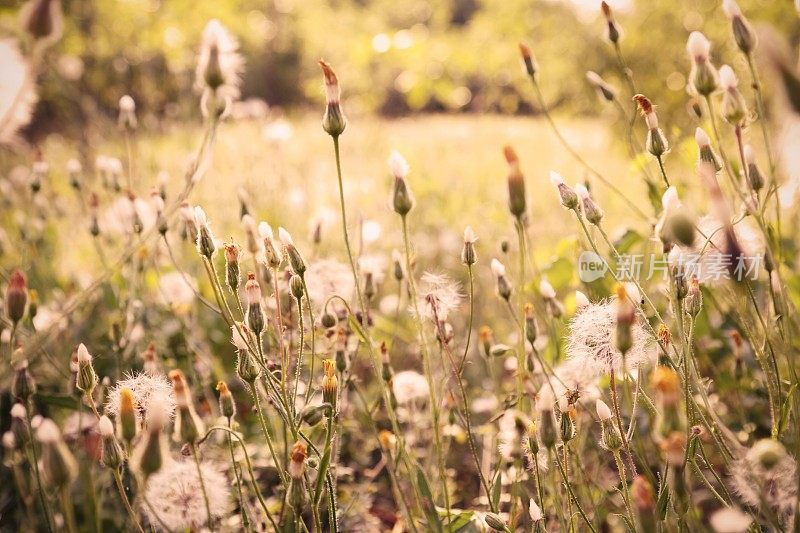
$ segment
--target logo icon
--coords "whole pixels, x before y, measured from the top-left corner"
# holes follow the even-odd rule
[[[609,267],[605,260],[596,253],[592,251],[583,251],[578,258],[578,268],[580,280],[587,283],[602,278],[608,270]]]

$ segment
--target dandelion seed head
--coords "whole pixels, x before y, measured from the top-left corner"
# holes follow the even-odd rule
[[[590,195],[588,190],[584,184],[582,183],[577,183],[574,188],[575,191],[578,196],[583,200],[590,198]]]
[[[578,311],[579,310],[591,304],[591,303],[587,296],[583,292],[575,290],[576,307]]]
[[[392,377],[392,390],[396,399],[399,404],[405,404],[410,403],[416,400],[424,400],[428,398],[429,394],[429,386],[425,377],[421,374],[412,370],[400,371]]]
[[[224,98],[237,98],[239,94],[239,87],[244,66],[244,61],[238,52],[239,43],[217,19],[212,19],[207,24],[203,32],[202,40],[196,73],[196,84],[198,88],[206,87],[208,68],[217,69],[221,84],[214,89]]]
[[[135,413],[139,421],[148,419],[151,412],[158,412],[163,413],[168,421],[174,417],[175,407],[175,399],[173,395],[171,383],[166,376],[160,373],[151,373],[141,372],[127,374],[124,379],[119,380],[109,391],[105,406],[105,412],[109,415],[115,417],[120,413],[120,398],[122,389],[127,388],[132,392],[136,408]]]
[[[709,519],[709,523],[712,529],[716,533],[743,533],[748,530],[753,520],[751,516],[739,509],[734,507],[724,507],[712,513]]]
[[[610,299],[584,307],[574,314],[570,322],[566,349],[569,359],[585,366],[586,370],[599,375],[608,373],[612,370],[618,373],[623,371],[622,367],[623,357],[615,345],[614,334],[617,311],[617,299]],[[655,342],[637,320],[632,326],[632,345],[625,357],[626,369],[635,369],[642,365],[651,364],[655,358]]]
[[[450,313],[459,307],[462,297],[459,283],[444,275],[426,272],[422,275],[418,291],[419,295],[418,306],[421,317],[431,320],[437,318],[440,322],[445,321]]]
[[[797,466],[793,457],[786,452],[775,465],[768,469],[762,463],[754,453],[748,453],[732,464],[730,481],[734,492],[739,496],[742,502],[755,508],[760,508],[764,503],[768,505],[781,521],[785,530],[791,530],[795,519],[795,509],[798,497],[796,479]]]
[[[279,239],[284,246],[294,246],[294,242],[292,237],[290,233],[286,229],[281,226],[278,230]]]
[[[146,490],[147,499],[151,504],[143,507],[151,525],[160,530],[162,521],[171,531],[203,529],[207,519],[207,512],[200,479],[194,462],[190,460],[168,462],[163,468],[149,478]],[[208,461],[201,461],[200,472],[208,500],[208,504],[213,520],[223,517],[229,512],[229,481],[215,464]]]

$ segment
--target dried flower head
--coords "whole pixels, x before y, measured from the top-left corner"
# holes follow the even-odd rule
[[[169,421],[174,417],[175,407],[175,400],[170,382],[165,375],[158,373],[142,372],[127,374],[124,379],[119,380],[109,391],[105,405],[105,412],[112,417],[116,418],[120,414],[122,403],[121,393],[125,388],[131,392],[135,405],[137,421],[141,422],[146,419],[147,414],[151,409],[165,414]]]
[[[209,461],[202,461],[198,470],[192,460],[170,461],[159,471],[149,478],[145,491],[147,500],[151,504],[142,506],[150,524],[158,530],[162,530],[165,525],[169,531],[196,530],[203,529],[208,519],[204,491],[208,499],[208,509],[211,513],[211,521],[223,518],[229,511],[230,483],[215,464]]]
[[[741,458],[734,462],[731,468],[731,486],[744,503],[757,509],[766,504],[776,515],[785,529],[790,530],[793,526],[798,496],[796,478],[797,466],[794,458],[784,450],[779,442],[766,439],[758,442]]]
[[[392,377],[392,390],[396,400],[400,404],[405,404],[413,402],[417,399],[421,401],[427,399],[429,395],[429,387],[426,378],[418,372],[412,370],[400,371]]]
[[[459,307],[462,299],[459,283],[444,275],[425,272],[422,276],[418,291],[419,299],[417,306],[422,317],[429,320],[445,321],[450,313]]]

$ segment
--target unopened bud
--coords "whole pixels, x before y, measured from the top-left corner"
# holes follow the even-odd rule
[[[518,157],[513,149],[508,145],[504,147],[504,156],[509,166],[508,183],[508,202],[509,210],[515,217],[519,218],[525,213],[526,207],[525,185],[524,178],[521,172]]]
[[[341,91],[337,76],[329,64],[320,59],[319,64],[323,72],[326,96],[326,109],[324,114],[322,123],[324,131],[335,138],[342,134],[346,127],[347,122],[341,107],[340,101]]]
[[[327,359],[323,361],[324,375],[322,385],[323,401],[331,405],[335,412],[336,411],[338,391],[338,380],[336,374],[336,368],[335,361],[331,359]]]
[[[227,418],[231,419],[235,416],[236,410],[233,397],[227,385],[224,381],[219,381],[216,388],[219,393],[219,399],[220,413]]]
[[[477,240],[477,238],[474,232],[470,226],[467,226],[464,232],[464,243],[461,256],[463,264],[470,266],[477,262],[477,256],[474,245]]]
[[[582,184],[577,184],[575,190],[582,203],[583,214],[587,221],[594,225],[599,225],[604,215],[603,211],[590,195],[588,189]]]
[[[15,270],[10,276],[6,294],[5,308],[8,316],[12,323],[17,323],[24,317],[28,300],[28,294],[26,278],[23,272],[19,270]]]

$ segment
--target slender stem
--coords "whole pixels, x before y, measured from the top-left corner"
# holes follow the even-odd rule
[[[203,496],[207,514],[207,525],[210,530],[213,530],[212,525],[212,516],[210,508],[210,504],[201,468],[196,444],[192,443],[191,446],[191,451],[195,464],[199,482]]]
[[[632,509],[630,491],[625,470],[625,466],[619,451],[614,451],[613,454],[618,471],[619,478],[622,486],[622,493],[625,507],[630,518],[631,524],[635,524],[635,516]]]
[[[233,443],[231,435],[227,434],[226,436],[228,443],[230,454],[232,467],[235,477],[243,528],[248,531],[249,527],[249,518],[247,512],[246,505],[242,490],[241,479],[238,462],[236,461]],[[232,430],[232,418],[227,418],[228,428]]]
[[[657,158],[662,177],[665,183],[668,188],[670,187],[670,183],[666,173],[664,165],[662,156],[658,155]]]
[[[430,405],[432,416],[434,439],[434,445],[437,461],[442,492],[449,524],[451,520],[450,499],[446,481],[446,475],[445,462],[441,442],[440,413],[439,404],[436,394],[436,384],[433,378],[430,357],[427,346],[425,331],[419,309],[416,285],[411,263],[411,251],[407,220],[407,216],[401,216],[406,267],[411,301],[420,340],[420,349],[424,372],[429,385]]]
[[[467,265],[469,282],[469,312],[467,332],[467,337],[465,343],[464,352],[460,362],[458,371],[460,374],[463,370],[463,367],[468,356],[472,332],[474,315],[474,275],[472,265]]]
[[[299,338],[297,360],[295,366],[295,373],[294,388],[291,397],[291,407],[294,417],[297,418],[296,408],[297,400],[297,396],[302,369],[303,359],[303,352],[305,339],[304,324],[304,316],[301,298],[297,298],[296,300],[298,311],[298,320]]]
[[[260,397],[255,382],[249,384],[250,389],[254,399],[257,416],[258,419],[265,437],[276,468],[282,483],[286,486],[287,482],[283,469],[278,462],[278,457],[274,449],[272,439],[264,418],[260,403]]]
[[[595,528],[583,509],[572,488],[567,477],[560,459],[557,453],[554,452],[554,454],[558,468],[565,486],[572,501],[575,503],[580,515],[592,533],[597,533]]]
[[[34,474],[36,479],[40,502],[47,526],[48,531],[52,533],[53,531],[51,520],[51,513],[48,505],[39,467],[39,459],[31,424],[31,416],[32,402],[28,402],[26,412],[27,430],[33,461]]]
[[[524,326],[522,326],[525,322],[525,284],[526,280],[525,257],[525,239],[523,223],[520,217],[517,217],[515,221],[515,228],[518,236],[519,250],[519,278],[518,283],[520,323],[519,348],[519,353],[517,354],[516,387],[517,398],[523,411],[525,410],[525,404],[523,403],[524,393],[524,386],[526,371],[526,349],[525,351],[526,340]]]
[[[65,524],[69,533],[74,533],[77,531],[74,514],[74,511],[71,500],[69,483],[65,483],[60,489],[60,496],[62,507],[65,517]]]
[[[302,276],[303,287],[305,295],[306,307],[309,317],[310,322],[311,346],[310,380],[311,378],[313,380],[316,356],[316,345],[315,341],[316,333],[314,312],[311,303],[311,299],[306,282],[305,276]],[[305,400],[306,404],[309,402],[311,395],[312,387],[308,386],[306,390]]]
[[[123,484],[119,470],[114,469],[112,473],[118,491],[121,499],[132,522],[141,533],[145,533],[138,520],[136,515],[130,503]]]

